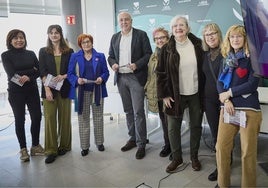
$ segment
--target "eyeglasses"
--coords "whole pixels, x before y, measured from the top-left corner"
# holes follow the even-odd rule
[[[89,40],[81,42],[82,45],[89,44],[92,42]]]
[[[211,32],[213,33],[204,34],[205,37],[210,37],[215,35],[219,32]]]
[[[160,36],[162,37],[156,37],[155,36],[154,41],[161,40],[162,40],[168,37],[164,36]]]

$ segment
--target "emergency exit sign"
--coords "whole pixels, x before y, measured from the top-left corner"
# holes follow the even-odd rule
[[[66,20],[68,25],[75,25],[75,15],[68,15]]]

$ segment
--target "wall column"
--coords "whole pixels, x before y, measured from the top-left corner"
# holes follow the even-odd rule
[[[70,45],[74,50],[75,52],[79,50],[80,49],[77,44],[77,38],[79,34],[83,33],[82,21],[81,6],[81,1],[79,0],[61,0],[62,10],[62,25],[64,33],[64,36],[68,41]]]

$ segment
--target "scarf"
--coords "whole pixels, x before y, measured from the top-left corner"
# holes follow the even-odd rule
[[[96,105],[97,107],[98,105],[99,107],[102,96],[102,84],[99,84],[91,83],[94,84],[93,94],[94,102]],[[79,85],[78,88],[78,114],[81,115],[83,110],[83,106],[84,100],[83,102],[84,94],[84,85]],[[97,66],[96,69],[95,75],[94,76],[94,80],[95,80],[100,76],[102,72],[101,66]]]
[[[235,53],[231,52],[229,52],[226,58],[224,63],[224,67],[222,73],[220,75],[218,80],[223,83],[223,88],[227,90],[228,89],[229,89],[232,78],[232,75],[234,68],[238,67],[238,60],[246,57],[246,55],[243,50],[239,50],[239,51]]]

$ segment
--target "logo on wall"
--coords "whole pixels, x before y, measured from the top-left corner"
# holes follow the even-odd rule
[[[151,18],[150,20],[149,18],[149,31],[152,32],[154,30],[156,21],[155,18]]]
[[[169,5],[170,1],[171,0],[163,0],[163,6],[162,11],[170,11],[171,9]]]
[[[134,2],[133,4],[133,8],[134,12],[133,10],[133,15],[141,14],[140,9],[139,11],[140,6],[139,8],[139,2]]]
[[[207,0],[201,0],[198,4],[198,6],[209,6],[209,4]]]

